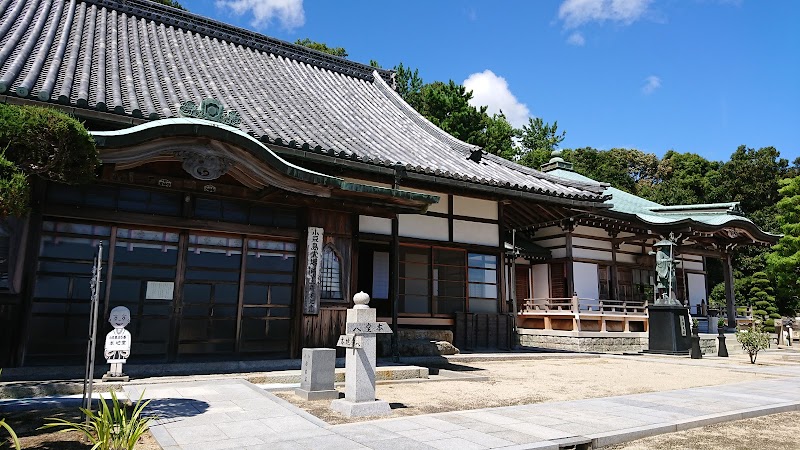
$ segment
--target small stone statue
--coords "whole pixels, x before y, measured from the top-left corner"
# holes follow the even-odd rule
[[[111,365],[109,372],[102,378],[115,380],[127,378],[122,371],[122,366],[130,355],[131,341],[131,333],[124,328],[130,323],[130,312],[128,308],[123,306],[117,306],[110,311],[109,318],[109,322],[115,328],[107,334],[105,342],[104,355],[107,361]]]
[[[674,251],[675,243],[670,240],[665,239],[653,245],[658,248],[656,252],[650,252],[650,255],[655,255],[656,259],[656,272],[657,276],[656,291],[657,293],[655,303],[657,305],[680,305],[675,296],[677,285],[675,270],[677,263],[674,257]]]

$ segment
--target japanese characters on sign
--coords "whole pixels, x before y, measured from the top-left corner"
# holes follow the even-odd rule
[[[307,241],[307,256],[303,308],[304,314],[318,314],[319,310],[321,283],[320,276],[322,260],[323,234],[323,228],[315,227],[309,227]]]
[[[357,335],[349,334],[340,335],[337,343],[337,347],[350,348],[355,349],[359,349],[363,347],[362,340],[361,336]]]
[[[392,331],[389,325],[385,322],[367,322],[363,323],[346,323],[346,333],[358,335],[361,334],[391,334]]]

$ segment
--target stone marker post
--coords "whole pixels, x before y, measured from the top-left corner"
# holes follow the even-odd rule
[[[347,334],[340,336],[337,346],[346,348],[345,398],[334,400],[331,404],[331,409],[348,417],[387,415],[392,413],[388,402],[376,400],[375,395],[376,349],[377,338],[375,334],[392,333],[390,328],[386,322],[376,322],[376,310],[367,306],[370,299],[366,293],[360,292],[353,297],[355,305],[352,309],[347,309],[346,330]]]
[[[295,394],[305,400],[312,400],[335,399],[339,398],[339,392],[334,388],[336,350],[324,348],[305,348],[302,352],[302,364],[301,383],[300,388],[295,389]]]

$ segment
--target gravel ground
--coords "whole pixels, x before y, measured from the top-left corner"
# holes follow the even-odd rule
[[[764,449],[800,449],[800,412],[790,412],[712,425],[680,432],[655,436],[605,448],[607,450],[739,450]]]
[[[603,397],[723,384],[768,378],[764,375],[731,371],[727,368],[675,364],[666,359],[662,362],[649,359],[592,357],[586,358],[486,362],[451,365],[448,369],[489,377],[487,381],[442,381],[377,385],[377,397],[391,403],[394,417],[482,408]],[[283,391],[276,394],[329,423],[338,424],[370,419],[348,419],[330,411],[330,401],[302,401],[290,391]]]

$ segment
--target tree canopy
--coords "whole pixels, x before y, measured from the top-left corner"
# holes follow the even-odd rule
[[[174,0],[149,0],[151,1],[169,6],[178,9],[183,10],[187,10],[180,3]]]
[[[303,46],[322,52],[336,56],[341,57],[347,57],[348,55],[347,51],[342,47],[329,47],[328,45],[314,41],[308,38],[300,39],[295,41],[295,44]]]
[[[96,169],[100,162],[94,140],[81,123],[69,116],[53,109],[34,106],[21,106],[0,104],[0,149],[4,149],[0,162],[0,212],[3,216],[20,214],[26,211],[29,187],[28,179],[32,176],[63,183],[73,184],[84,183],[94,179]]]

